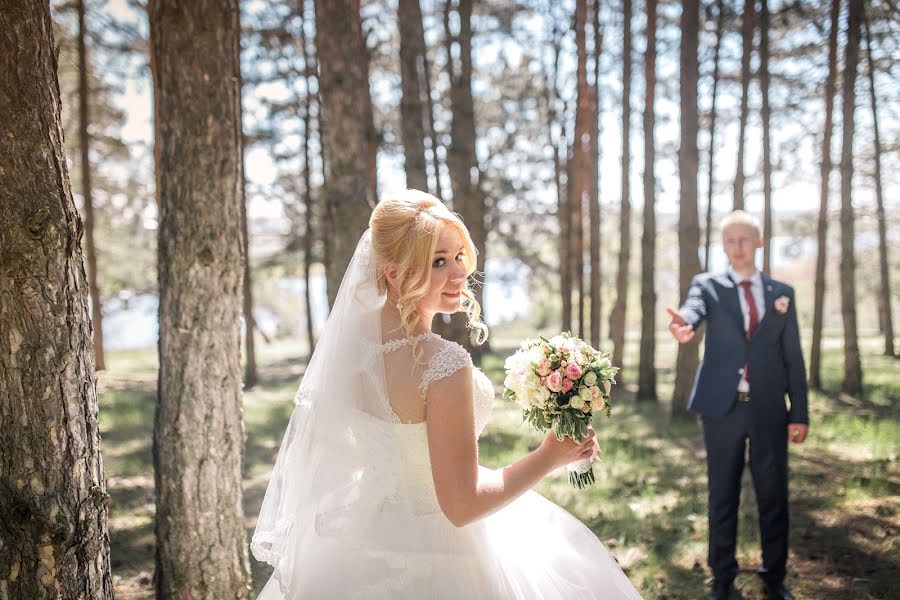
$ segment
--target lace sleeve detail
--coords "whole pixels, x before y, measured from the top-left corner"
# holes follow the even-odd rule
[[[423,375],[419,388],[424,400],[429,386],[433,382],[450,376],[461,368],[473,366],[471,356],[459,343],[449,342],[438,350],[429,363]]]

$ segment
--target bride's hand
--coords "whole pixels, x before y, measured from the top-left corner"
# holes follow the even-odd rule
[[[595,438],[595,431],[589,426],[588,435],[580,444],[569,438],[565,438],[561,441],[557,439],[555,431],[549,431],[539,449],[545,453],[556,467],[580,460],[593,458],[599,450],[599,445]]]

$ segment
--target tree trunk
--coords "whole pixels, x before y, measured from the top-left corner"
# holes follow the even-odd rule
[[[746,130],[749,109],[748,105],[749,87],[751,76],[751,57],[753,44],[755,0],[745,0],[744,5],[742,23],[742,34],[743,44],[741,66],[741,84],[740,115],[737,162],[734,189],[733,208],[736,210],[744,208],[744,189],[745,181],[744,162]]]
[[[159,384],[153,448],[156,482],[156,591],[159,598],[248,598],[251,588],[241,501],[243,431],[241,411],[240,318],[242,304],[243,240],[241,217],[240,27],[238,2],[150,0],[149,7],[151,68],[154,86],[156,135],[155,148],[159,217],[158,266],[160,291]]]
[[[557,111],[558,93],[558,77],[562,38],[562,32],[557,25],[558,21],[554,17],[553,58],[553,71],[549,77],[547,88],[548,120],[547,126],[548,138],[553,149],[554,181],[557,197],[557,215],[560,231],[558,241],[560,281],[560,296],[562,304],[561,326],[563,331],[571,329],[571,276],[569,270],[569,254],[567,240],[571,231],[570,215],[567,209],[567,193],[562,181],[563,170],[568,168],[562,164],[561,147],[568,143],[565,124],[565,110],[562,111],[563,118],[559,120]],[[560,132],[558,137],[554,136],[554,126],[559,122]]]
[[[656,230],[655,207],[655,191],[656,183],[654,170],[655,154],[654,129],[655,125],[656,48],[657,0],[647,0],[646,5],[647,17],[645,62],[644,66],[645,86],[643,121],[644,143],[643,202],[643,232],[641,244],[641,309],[642,310],[637,400],[657,402],[655,363],[656,308],[655,271],[655,246]]]
[[[327,223],[324,236],[328,241],[327,272],[329,305],[333,305],[342,278],[360,238],[367,227],[371,209],[369,198],[375,194],[370,188],[369,147],[366,120],[359,115],[365,115],[368,84],[366,72],[366,58],[360,45],[360,17],[356,0],[317,0],[315,4],[316,20],[316,51],[320,68],[319,87],[322,98],[320,114],[326,128],[319,132],[323,142],[327,173],[325,187],[325,203],[327,211]]]
[[[699,15],[699,0],[686,0],[683,4],[681,23],[680,98],[681,108],[681,142],[678,153],[680,189],[679,236],[679,267],[680,299],[686,298],[692,277],[700,271],[698,254],[699,246],[699,221],[697,199],[697,180],[699,156],[697,141],[698,124],[697,89],[699,74],[698,49]],[[679,345],[677,360],[675,388],[671,410],[676,413],[685,412],[698,363],[699,334],[690,343]]]
[[[569,164],[570,180],[568,186],[569,207],[572,217],[572,229],[570,239],[570,268],[576,293],[578,312],[578,336],[584,338],[584,330],[584,222],[585,196],[589,189],[590,147],[591,93],[587,79],[587,55],[586,40],[587,0],[576,0],[575,33],[577,55],[576,100],[574,133]]]
[[[768,0],[760,0],[760,84],[762,99],[761,113],[763,141],[763,182],[764,200],[763,233],[763,272],[771,275],[771,245],[773,225],[772,220],[772,186],[771,179],[772,175],[770,129],[770,120],[771,114],[769,102],[770,75],[769,70],[769,21]]]
[[[244,389],[249,389],[256,385],[258,378],[255,349],[255,338],[254,334],[256,327],[253,311],[253,300],[251,270],[249,254],[249,226],[247,212],[246,183],[242,175],[241,182],[241,222],[243,238],[243,308],[246,363],[244,373]],[[243,176],[244,170],[244,153],[242,144],[241,171]]]
[[[401,114],[401,135],[404,149],[406,181],[408,188],[428,191],[428,183],[425,150],[425,110],[423,105],[424,71],[425,66],[423,58],[425,53],[424,38],[421,34],[422,28],[422,19],[419,0],[399,0],[398,19],[400,35],[400,67],[402,96],[400,108]]]
[[[0,319],[0,495],[0,520],[3,532],[0,547],[0,595],[5,598],[40,599],[73,598],[109,599],[113,597],[107,524],[108,499],[100,450],[97,398],[86,281],[80,240],[83,230],[71,192],[63,145],[55,42],[53,38],[49,4],[45,1],[0,0],[0,145]]]
[[[883,354],[887,356],[894,356],[893,326],[889,278],[889,268],[887,254],[886,223],[883,194],[881,166],[881,147],[878,120],[877,99],[874,76],[875,70],[875,64],[872,56],[871,41],[872,37],[868,18],[864,13],[869,84],[874,138],[874,171],[879,239],[880,290],[879,299],[880,322],[883,324],[884,342]]]
[[[614,365],[622,367],[623,363],[627,309],[627,302],[629,275],[628,270],[631,243],[630,234],[631,209],[630,200],[630,174],[631,80],[632,62],[631,58],[632,38],[631,24],[632,16],[632,0],[624,0],[623,5],[624,16],[623,31],[623,77],[622,122],[623,133],[621,185],[620,233],[620,244],[616,285],[616,301],[610,315],[610,334],[613,345],[612,361]],[[624,371],[620,371],[618,378],[620,385],[624,379]]]
[[[863,8],[863,0],[850,0],[847,15],[847,41],[845,51],[845,63],[842,96],[842,106],[843,126],[841,164],[841,245],[842,252],[840,264],[841,282],[841,308],[844,331],[844,375],[843,388],[845,392],[852,394],[862,393],[862,374],[857,335],[856,296],[855,292],[854,217],[852,200],[854,115],[855,109],[855,86],[858,62],[858,54],[860,38],[860,24]]]
[[[717,102],[719,79],[721,40],[723,36],[724,10],[723,0],[716,0],[716,11],[715,40],[713,64],[713,76],[709,131],[709,147],[707,197],[705,232],[704,258],[703,267],[705,271],[710,271],[710,259],[712,232],[713,201],[715,178],[715,139],[717,116]]]
[[[439,199],[444,200],[441,178],[439,150],[441,146],[435,125],[434,104],[432,96],[431,67],[427,52],[427,47],[424,40],[424,26],[420,18],[418,34],[422,40],[421,44],[423,48],[422,60],[423,64],[424,89],[423,93],[426,99],[427,120],[431,159],[434,178],[434,195]]]
[[[459,34],[454,38],[458,49],[458,66],[454,64],[452,53],[448,52],[448,70],[451,78],[450,97],[452,115],[451,126],[451,144],[448,151],[447,164],[450,176],[454,208],[462,217],[471,235],[473,243],[478,250],[476,270],[484,274],[487,240],[485,200],[479,187],[477,158],[475,145],[476,137],[472,88],[472,0],[459,0],[457,7],[459,27]],[[459,314],[452,318],[452,338],[476,352],[484,347],[472,347],[463,315]],[[483,286],[474,286],[475,298],[484,309]],[[449,14],[445,13],[446,34],[450,37]]]
[[[374,208],[378,200],[377,161],[377,154],[380,135],[374,123],[374,114],[369,83],[369,76],[371,57],[367,43],[368,33],[363,30],[360,12],[360,0],[353,0],[353,10],[356,17],[348,22],[354,27],[358,41],[364,76],[364,84],[358,91],[362,97],[363,105],[363,119],[365,124],[367,173],[368,180],[367,197],[370,208]]]
[[[315,66],[311,59],[306,33],[306,0],[300,0],[299,10],[301,15],[302,23],[300,32],[302,55],[304,66],[305,94],[303,119],[304,125],[303,142],[302,140],[304,205],[305,213],[304,249],[304,296],[307,336],[310,358],[315,348],[316,344],[312,312],[311,278],[314,229],[313,224],[313,217],[314,205],[312,194],[312,179],[309,147],[311,132],[311,115],[313,100],[310,92]]]
[[[94,237],[94,228],[95,222],[91,181],[91,168],[89,156],[90,138],[88,134],[89,112],[89,95],[88,72],[86,53],[86,40],[85,9],[84,0],[78,0],[77,8],[79,24],[78,47],[79,71],[79,123],[82,183],[85,239],[84,243],[87,266],[88,286],[90,292],[95,370],[105,370],[105,364],[102,328],[102,308],[97,269],[96,248]]]
[[[817,232],[817,255],[814,291],[814,306],[809,380],[810,388],[821,389],[821,345],[823,324],[825,281],[825,270],[827,255],[827,238],[830,185],[829,179],[833,168],[831,156],[831,143],[833,128],[833,114],[837,72],[837,41],[841,0],[832,0],[830,15],[831,28],[828,45],[828,73],[825,83],[825,119],[822,148],[822,160],[820,168],[820,178],[821,182]]]
[[[590,317],[590,343],[598,349],[601,343],[602,299],[601,293],[602,271],[600,256],[602,239],[600,205],[600,190],[599,167],[600,162],[599,129],[600,108],[599,95],[600,62],[603,38],[600,23],[601,0],[594,0],[592,7],[594,46],[593,50],[594,78],[591,95],[590,156],[590,185],[589,208],[590,291],[589,295]]]

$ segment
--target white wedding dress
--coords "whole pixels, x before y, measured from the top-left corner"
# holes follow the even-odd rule
[[[316,515],[315,526],[289,549],[290,561],[275,562],[277,571],[259,595],[260,600],[336,598],[433,599],[637,599],[641,597],[596,536],[573,516],[532,490],[491,515],[465,527],[455,527],[441,511],[433,484],[425,422],[404,424],[388,406],[389,423],[373,419],[364,435],[380,437],[378,447],[401,453],[401,459],[388,465],[371,465],[360,474],[348,496],[376,501],[367,510],[358,506],[366,502],[352,501],[353,510],[336,509]],[[440,345],[426,368],[420,386],[424,394],[429,384],[473,363],[464,347],[432,335],[419,342]],[[493,385],[483,372],[473,367],[475,428],[479,436],[488,422],[494,397]],[[409,339],[399,339],[366,352],[389,353],[409,345]],[[254,542],[254,554],[263,561],[269,559],[263,546]]]

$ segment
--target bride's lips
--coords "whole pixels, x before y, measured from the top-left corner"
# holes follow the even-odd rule
[[[443,292],[442,295],[449,298],[459,298],[461,294],[461,292],[456,291],[458,292]]]

